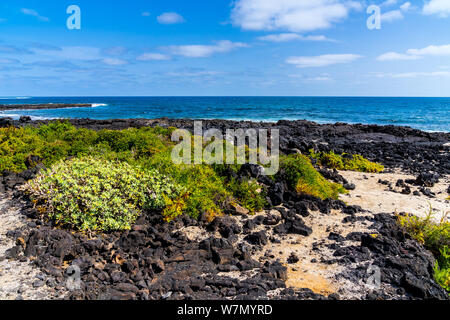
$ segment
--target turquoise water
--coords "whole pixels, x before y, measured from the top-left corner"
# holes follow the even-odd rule
[[[31,116],[35,119],[72,118],[111,119],[116,118],[158,118],[165,117],[172,118],[219,119],[265,121],[292,120],[304,119],[324,123],[332,123],[339,122],[390,125],[402,125],[429,131],[450,131],[450,98],[400,98],[366,97],[46,97],[32,98],[22,97],[20,98],[0,98],[0,104],[74,103],[90,103],[95,104],[95,108],[77,108],[46,110],[34,110],[0,111],[0,116],[9,116],[16,118],[22,115]]]

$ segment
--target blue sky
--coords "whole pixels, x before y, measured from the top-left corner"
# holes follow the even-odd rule
[[[3,0],[0,4],[0,96],[67,96],[140,95],[144,96],[185,95],[239,95],[340,96],[450,96],[450,0],[379,0],[375,1],[339,0],[189,0],[144,1],[92,0],[53,1],[47,0]],[[69,30],[65,24],[69,16],[66,12],[69,5],[77,5],[81,10],[81,30]],[[381,29],[369,30],[367,25],[369,5],[377,5],[381,11]]]

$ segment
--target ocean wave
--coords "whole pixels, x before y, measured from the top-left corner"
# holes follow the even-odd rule
[[[108,106],[108,104],[102,103],[95,103],[90,106],[92,107],[97,107],[104,106]]]
[[[21,116],[28,116],[32,119],[30,120],[51,120],[62,119],[58,117],[51,117],[35,116],[20,114],[4,113],[0,113],[0,118],[4,117],[8,117],[13,119],[14,120],[19,120]]]

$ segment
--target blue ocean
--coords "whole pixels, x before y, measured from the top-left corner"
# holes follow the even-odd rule
[[[17,118],[24,114],[35,119],[79,118],[106,119],[129,118],[159,118],[163,117],[174,118],[248,120],[256,121],[275,122],[279,120],[295,120],[304,119],[322,123],[333,123],[337,122],[407,126],[428,131],[450,131],[450,98],[422,98],[344,97],[38,97],[8,97],[0,99],[0,104],[31,104],[54,103],[88,103],[93,104],[93,108],[75,108],[47,110],[16,110],[0,111],[0,117],[10,117]]]

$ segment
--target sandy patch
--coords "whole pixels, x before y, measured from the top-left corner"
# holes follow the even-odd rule
[[[288,278],[285,286],[297,289],[307,288],[316,293],[326,296],[337,292],[341,297],[355,298],[357,299],[362,297],[366,289],[363,285],[356,285],[341,279],[340,275],[346,267],[341,266],[336,263],[332,264],[326,262],[335,259],[333,255],[334,251],[327,246],[336,242],[327,238],[331,232],[337,233],[344,237],[353,232],[360,232],[369,233],[374,231],[369,229],[370,222],[366,221],[360,221],[353,223],[343,224],[342,221],[348,215],[334,209],[330,214],[323,214],[317,211],[313,211],[309,217],[303,218],[306,225],[312,228],[313,232],[309,237],[292,234],[285,235],[280,238],[281,243],[275,243],[269,242],[262,251],[255,255],[254,258],[262,262],[266,260],[268,256],[272,260],[278,260],[284,264],[288,270]],[[294,253],[300,260],[296,263],[287,263],[288,259]],[[345,241],[342,245],[357,245],[359,242]],[[272,227],[268,230],[268,235],[271,235]]]
[[[429,189],[436,194],[436,198],[430,198],[420,193],[420,196],[400,194],[401,188],[394,187],[398,179],[415,179],[415,176],[399,173],[381,173],[375,174],[345,171],[338,172],[351,183],[356,184],[356,189],[352,191],[347,195],[341,196],[341,199],[350,205],[358,205],[365,209],[375,213],[396,213],[404,212],[414,214],[422,217],[427,214],[431,206],[435,214],[435,219],[440,219],[446,211],[450,211],[450,201],[446,200],[448,196],[447,189],[450,183],[450,176],[446,177],[433,187]],[[389,181],[397,192],[390,191],[386,185],[378,183],[378,179]],[[410,186],[412,191],[418,190],[418,187]]]
[[[58,293],[44,283],[37,285],[36,281],[42,281],[42,273],[37,267],[33,266],[27,261],[21,262],[16,260],[0,259],[0,300],[12,300],[19,299],[34,300],[61,299],[65,291]],[[8,231],[16,229],[26,224],[26,219],[20,214],[18,209],[11,206],[10,200],[0,193],[0,257],[4,256],[6,251],[15,245],[12,239],[8,238],[6,235]]]

